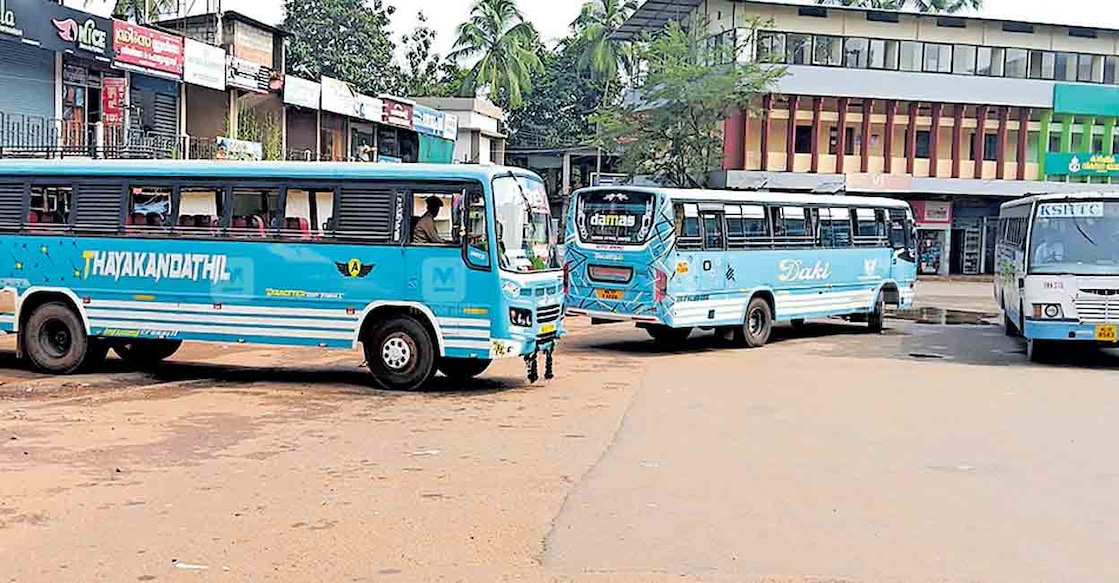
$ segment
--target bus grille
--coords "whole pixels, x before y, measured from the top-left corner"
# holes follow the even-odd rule
[[[561,312],[561,306],[557,305],[552,306],[544,306],[539,308],[537,314],[537,321],[540,323],[546,323],[553,322],[559,319]]]
[[[1084,323],[1097,324],[1116,323],[1119,319],[1119,298],[1113,295],[1094,298],[1077,298],[1074,302],[1080,321]]]

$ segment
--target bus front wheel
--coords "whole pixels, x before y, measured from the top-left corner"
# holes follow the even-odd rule
[[[1044,340],[1027,339],[1027,358],[1029,362],[1036,363],[1044,362],[1049,348],[1048,344]]]
[[[485,372],[492,363],[490,359],[478,359],[454,358],[444,357],[439,360],[438,370],[450,379],[457,381],[463,381],[473,379]]]
[[[46,373],[66,375],[76,372],[82,367],[90,353],[90,342],[81,319],[69,306],[59,302],[48,302],[34,309],[21,331],[21,340],[24,351],[35,368]]]
[[[138,368],[146,368],[155,366],[174,355],[182,346],[182,340],[148,339],[140,339],[113,344],[113,350],[126,364]]]
[[[375,383],[386,390],[410,391],[418,389],[435,373],[435,348],[431,336],[425,327],[409,316],[396,316],[372,329],[363,340],[363,351]]]
[[[747,308],[745,321],[739,339],[743,345],[749,348],[759,348],[768,343],[772,331],[773,315],[769,304],[764,298],[755,297],[750,302]]]
[[[646,331],[655,342],[662,345],[671,346],[677,346],[685,343],[692,333],[693,329],[689,327],[681,328],[676,328],[660,325],[646,327]]]

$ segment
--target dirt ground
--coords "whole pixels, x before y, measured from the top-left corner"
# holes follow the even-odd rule
[[[1119,505],[1114,495],[1119,466],[1110,450],[1119,433],[1114,355],[1076,350],[1048,366],[1027,365],[1018,343],[991,326],[931,326],[895,321],[886,335],[872,336],[853,324],[816,323],[803,332],[780,331],[774,344],[757,351],[730,349],[705,336],[672,353],[656,349],[637,329],[573,321],[553,383],[527,386],[520,361],[502,361],[468,388],[439,381],[427,392],[408,394],[371,390],[356,353],[192,344],[157,374],[124,371],[116,361],[91,375],[44,379],[15,363],[10,340],[0,348],[0,581],[1059,581],[1118,579]]]

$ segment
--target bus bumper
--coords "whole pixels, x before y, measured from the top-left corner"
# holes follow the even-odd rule
[[[1027,339],[1038,340],[1089,341],[1093,342],[1097,341],[1098,326],[1093,324],[1083,324],[1076,321],[1045,321],[1026,319],[1023,334]]]

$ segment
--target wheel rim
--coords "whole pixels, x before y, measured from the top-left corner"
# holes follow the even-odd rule
[[[40,330],[39,337],[40,343],[51,358],[61,358],[66,356],[70,351],[73,344],[73,338],[68,326],[60,320],[56,319],[50,319],[45,322]]]
[[[406,335],[398,333],[393,335],[386,339],[382,346],[381,354],[382,360],[387,367],[394,371],[402,371],[408,368],[412,362],[414,354],[416,352],[414,343]]]
[[[762,333],[765,323],[765,318],[761,309],[756,309],[751,312],[748,321],[748,332],[753,337],[757,337]]]

